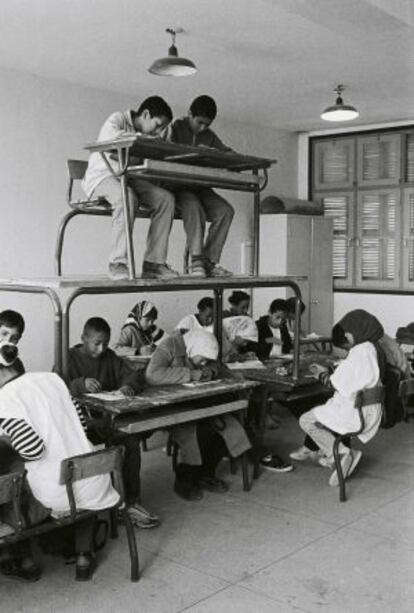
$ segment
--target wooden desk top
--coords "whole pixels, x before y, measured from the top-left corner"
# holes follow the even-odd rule
[[[213,148],[192,146],[172,143],[147,135],[136,135],[132,134],[116,139],[90,143],[84,146],[90,152],[109,152],[118,149],[129,149],[132,156],[157,160],[173,161],[208,167],[223,168],[240,171],[269,168],[277,160],[242,154],[232,151],[221,151]]]
[[[136,396],[119,398],[111,400],[106,400],[89,395],[82,395],[82,401],[88,408],[102,410],[114,416],[130,413],[135,413],[148,415],[148,410],[165,406],[187,402],[193,400],[205,400],[213,397],[236,392],[247,391],[261,384],[251,380],[229,379],[223,379],[221,380],[191,385],[171,385],[151,387],[145,388],[143,392]]]

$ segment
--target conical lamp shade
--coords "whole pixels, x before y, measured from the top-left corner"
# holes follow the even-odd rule
[[[169,49],[168,56],[154,61],[148,70],[151,73],[160,76],[169,76],[176,77],[189,76],[197,72],[197,68],[193,62],[187,58],[179,57],[177,47],[173,44]]]
[[[327,107],[320,116],[322,120],[323,119],[327,121],[346,121],[355,119],[359,116],[359,112],[351,105],[345,105],[341,96],[338,96],[334,105]]]

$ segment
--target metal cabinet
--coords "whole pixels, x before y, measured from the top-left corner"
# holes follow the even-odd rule
[[[307,281],[299,283],[306,309],[302,319],[302,327],[305,332],[313,332],[323,335],[331,334],[333,315],[332,247],[333,230],[332,219],[322,216],[275,214],[261,215],[260,242],[260,275],[307,275]],[[286,298],[290,296],[288,289],[254,291],[254,315],[258,316],[266,313],[272,300],[278,297]]]

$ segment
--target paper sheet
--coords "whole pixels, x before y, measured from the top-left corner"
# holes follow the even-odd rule
[[[125,399],[126,397],[123,393],[118,390],[114,390],[116,391],[105,392],[93,393],[89,393],[85,394],[86,396],[95,398],[101,400],[110,401],[114,401],[122,399]]]
[[[240,362],[231,362],[226,364],[227,368],[231,370],[255,369],[264,369],[266,368],[264,364],[260,361],[258,360],[246,360],[248,361]]]
[[[201,386],[214,384],[218,383],[222,381],[221,379],[216,379],[218,380],[207,381],[191,382],[187,383],[183,383],[183,386],[191,388],[196,388]]]

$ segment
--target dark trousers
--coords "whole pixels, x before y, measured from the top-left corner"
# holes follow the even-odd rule
[[[213,420],[204,420],[197,423],[197,436],[202,462],[201,466],[195,466],[183,463],[179,463],[176,468],[176,480],[186,486],[190,487],[196,485],[199,480],[203,478],[214,477],[217,466],[220,461],[227,452],[227,448],[224,440],[214,426]]]

